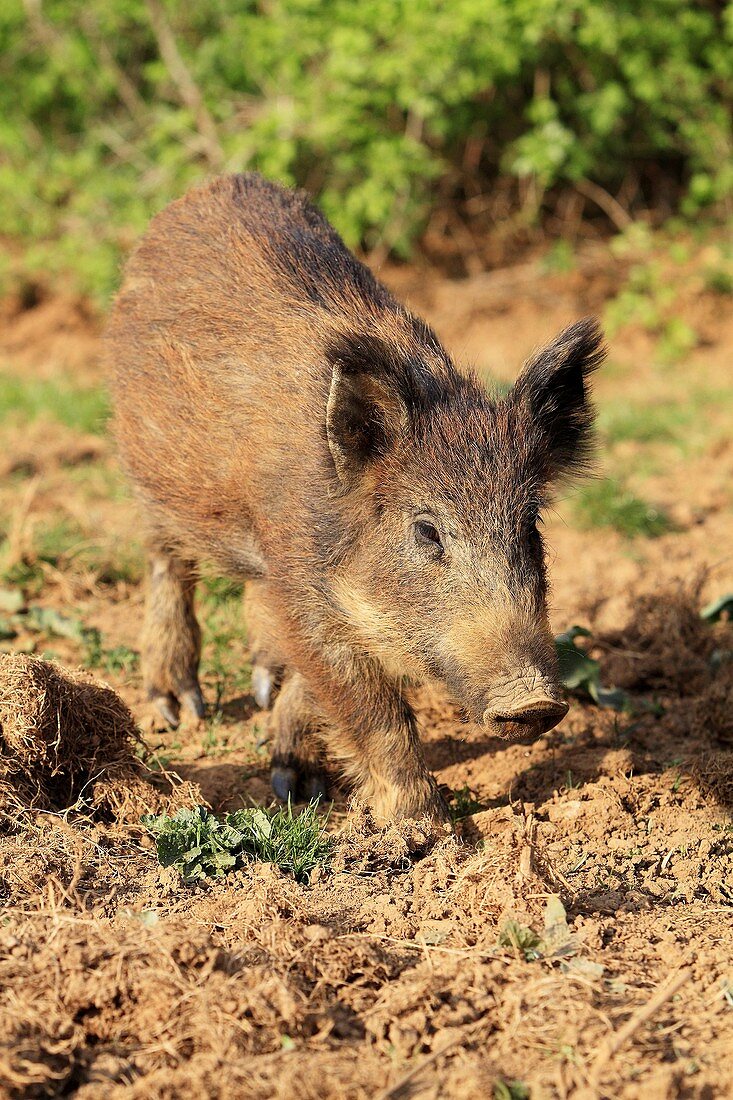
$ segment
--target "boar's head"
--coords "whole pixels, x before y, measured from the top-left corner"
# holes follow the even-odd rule
[[[602,334],[595,320],[576,323],[529,360],[507,397],[493,400],[474,378],[457,373],[430,330],[412,320],[415,341],[349,334],[336,338],[328,350],[333,371],[327,409],[326,435],[335,472],[343,535],[335,571],[334,598],[360,635],[365,648],[393,675],[443,681],[468,714],[505,738],[538,736],[555,726],[568,711],[558,678],[554,645],[548,621],[545,553],[539,524],[555,481],[583,470],[589,460],[593,414],[588,393],[588,375],[603,359]]]

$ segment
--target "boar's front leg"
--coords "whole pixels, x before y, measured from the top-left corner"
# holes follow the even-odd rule
[[[195,717],[204,718],[205,706],[198,679],[198,670],[201,648],[201,633],[194,609],[196,570],[193,563],[182,560],[166,548],[155,546],[148,555],[148,584],[144,624],[141,641],[143,680],[149,698],[167,723],[175,728],[179,723],[180,704],[184,705]]]
[[[287,676],[275,703],[271,718],[273,733],[271,781],[274,793],[283,800],[301,797],[307,800],[326,797],[327,791],[326,777],[323,765],[323,744],[318,735],[323,724],[316,714],[303,677],[297,671]]]
[[[303,667],[310,695],[325,718],[321,733],[329,758],[339,765],[355,785],[355,793],[368,804],[377,820],[382,822],[427,816],[438,822],[449,820],[447,807],[425,762],[413,712],[399,689],[370,658],[340,647],[332,652],[327,648],[317,655],[312,649]]]

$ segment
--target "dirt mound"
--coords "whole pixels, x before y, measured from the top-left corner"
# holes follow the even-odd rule
[[[489,1039],[506,1054],[512,1048],[511,1019],[518,996],[512,988],[527,964],[496,945],[495,919],[511,898],[498,861],[447,839],[403,872],[336,872],[307,889],[270,867],[253,867],[207,889],[175,888],[177,915],[165,916],[162,900],[170,888],[165,871],[149,887],[143,907],[113,919],[68,911],[17,913],[0,929],[0,1032],[4,1037],[5,1057],[0,1046],[0,1077],[13,1097],[72,1094],[88,1098],[128,1094],[129,1081],[138,1081],[139,1097],[219,1097],[236,1096],[373,1097],[384,1087],[386,1053],[398,1066],[414,1058],[420,1070],[460,1042],[466,1049],[453,1075],[463,1076],[470,1095],[492,1081],[492,1068],[479,1053]],[[559,990],[562,980],[537,974],[537,1026],[542,1030],[543,982]],[[579,1023],[594,993],[590,986],[573,1000],[572,1013]],[[396,826],[374,835],[386,850],[396,849]],[[412,851],[416,829],[406,827],[404,845]],[[542,905],[538,899],[529,905],[538,920]],[[516,893],[527,887],[520,877]]]
[[[134,752],[144,746],[131,712],[112,688],[98,681],[83,670],[68,670],[53,662],[22,654],[0,655],[0,811],[13,816],[27,808],[55,811],[73,808],[119,819],[138,819],[141,813],[170,805],[172,792],[169,783],[168,798],[151,784],[148,773]],[[175,795],[174,801],[186,801],[197,793],[192,787]]]
[[[333,870],[364,874],[390,870],[394,871],[407,870],[415,860],[425,855],[434,847],[439,837],[433,824],[427,820],[389,825],[381,830],[377,828],[369,810],[363,807],[354,808],[346,827],[342,830],[341,841],[333,860]]]
[[[706,1081],[726,1089],[716,1071],[729,1035],[718,990],[730,958],[731,932],[697,900],[688,902],[682,922],[669,917],[664,935],[653,934],[658,915],[630,905],[609,916],[570,918],[549,948],[548,913],[559,905],[524,855],[534,843],[525,818],[502,809],[502,820],[486,821],[492,852],[445,840],[403,872],[334,873],[307,888],[269,867],[252,867],[208,888],[184,888],[165,871],[140,875],[134,904],[105,916],[105,908],[10,912],[0,931],[0,1078],[11,1098],[74,1095],[87,1100],[127,1096],[151,1098],[301,1097],[314,1100],[387,1096],[492,1096],[497,1080],[524,1080],[544,1096],[534,1065],[546,1050],[555,1052],[553,1081],[565,1095],[581,1095],[590,1078],[601,1086],[594,1095],[636,1097],[639,1079],[653,1097],[676,1096],[689,1072],[683,1059],[690,1020],[706,1039]],[[623,1055],[631,1086],[625,1091],[603,1045],[613,1043],[630,1018],[640,1041]],[[503,944],[499,931],[510,911],[520,933],[538,932],[526,949]],[[671,979],[685,983],[683,997],[662,997]],[[701,938],[712,945],[699,962],[689,947]]]

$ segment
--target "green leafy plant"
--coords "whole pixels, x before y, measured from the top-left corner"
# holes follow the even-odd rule
[[[581,697],[590,697],[599,707],[607,707],[620,711],[627,708],[629,701],[628,695],[622,689],[607,689],[601,685],[600,664],[575,643],[577,638],[591,638],[591,632],[577,625],[555,638],[555,642],[561,682],[568,691]]]
[[[13,607],[15,613],[0,620],[0,638],[14,638],[20,629],[48,637],[64,638],[78,644],[82,650],[84,664],[91,668],[101,667],[109,672],[128,673],[136,669],[139,662],[139,654],[128,646],[120,645],[108,648],[104,646],[102,633],[95,627],[87,627],[80,618],[62,613],[57,608],[34,605],[26,606],[21,595],[20,601],[11,598],[14,589],[0,589],[0,610],[2,610],[3,594],[6,603]]]
[[[107,671],[128,674],[137,669],[139,662],[139,653],[126,645],[120,645],[108,648],[102,648],[99,656],[101,664]]]
[[[549,895],[545,905],[543,934],[539,935],[530,928],[512,920],[507,921],[500,931],[498,946],[512,949],[517,954],[521,954],[526,962],[534,962],[540,958],[559,963],[561,970],[566,973],[577,973],[589,978],[600,978],[604,970],[602,965],[593,962],[582,955],[582,941],[577,935],[573,934],[568,924],[566,911],[559,896]]]
[[[516,952],[521,954],[526,961],[534,961],[542,956],[541,950],[542,940],[532,929],[513,920],[508,920],[499,933],[498,942],[499,946],[512,949]]]
[[[705,620],[712,623],[717,622],[724,618],[733,619],[733,593],[727,593],[707,605],[701,612],[701,617]]]
[[[733,296],[733,271],[723,268],[709,268],[704,274],[704,281],[706,289],[716,294],[728,296]]]
[[[664,362],[676,362],[698,344],[698,336],[693,327],[678,314],[678,302],[681,286],[670,279],[658,260],[645,260],[632,266],[623,289],[607,306],[605,316],[607,327],[612,334],[627,324],[637,324],[657,338],[657,353]],[[685,259],[679,252],[679,242],[671,242],[668,247],[669,257],[680,264]]]
[[[474,814],[480,812],[486,808],[476,797],[473,791],[466,785],[463,788],[452,791],[449,800],[449,812],[454,823]]]
[[[243,809],[219,818],[202,807],[180,810],[174,815],[148,815],[142,818],[142,822],[155,839],[158,858],[164,867],[174,866],[187,882],[208,878],[217,878],[254,860],[271,863],[294,876],[297,881],[307,882],[314,868],[327,862],[331,846],[324,823],[317,813],[317,802],[312,802],[299,814],[294,813],[291,805],[270,812],[257,808]]]

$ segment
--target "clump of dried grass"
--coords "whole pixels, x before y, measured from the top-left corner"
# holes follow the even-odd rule
[[[720,646],[722,634],[730,631],[730,624],[719,624],[714,628],[700,617],[702,588],[708,578],[704,572],[689,580],[679,580],[652,592],[643,592],[636,595],[633,602],[633,613],[629,621],[621,630],[605,635],[603,641],[608,648],[604,661],[604,674],[609,681],[630,690],[663,692],[683,696],[693,695],[705,689],[713,675],[710,662],[713,651]]]
[[[56,772],[93,771],[99,760],[112,763],[128,759],[139,736],[130,711],[112,688],[96,680],[83,670],[68,670],[53,662],[21,654],[10,654],[0,657],[0,726],[4,743],[20,764],[26,768],[36,767]]]
[[[69,670],[58,664],[23,654],[0,655],[0,809],[13,818],[24,809],[63,810],[72,807],[85,808],[97,816],[137,820],[144,811],[157,811],[194,800],[197,793],[191,787],[175,794],[169,781],[167,796],[150,783],[152,776],[135,757],[135,749],[143,744],[131,712],[111,687],[96,680],[84,670]]]
[[[693,777],[703,792],[715,798],[718,803],[727,808],[733,808],[733,757],[730,752],[711,751],[703,754],[692,762],[690,766],[690,771]]]
[[[702,736],[707,736],[721,744],[733,747],[733,662],[729,662],[721,668],[714,680],[706,690],[702,692],[695,702],[693,724],[694,732]]]

